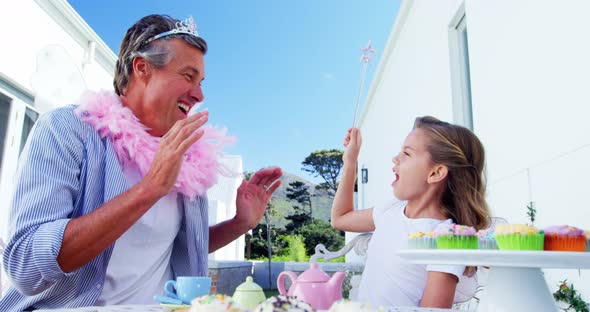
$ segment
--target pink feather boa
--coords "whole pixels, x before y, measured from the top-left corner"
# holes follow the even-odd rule
[[[152,136],[147,132],[148,128],[140,122],[130,109],[122,105],[117,94],[108,91],[94,92],[89,91],[83,95],[80,106],[76,108],[75,112],[82,120],[94,127],[102,138],[107,137],[114,147],[120,164],[124,167],[135,165],[143,178],[149,169],[160,144],[160,138]],[[220,163],[219,159],[223,154],[221,150],[226,146],[232,144],[236,141],[236,137],[226,136],[226,128],[220,129],[208,126],[203,126],[204,135],[194,144],[188,150],[173,191],[181,192],[193,200],[198,196],[204,195],[208,189],[217,183],[218,172],[226,177],[233,174]]]

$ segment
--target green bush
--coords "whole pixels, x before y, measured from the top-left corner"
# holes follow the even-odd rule
[[[293,261],[290,255],[273,255],[272,260],[272,262],[293,262]],[[346,262],[344,257],[340,257],[338,258],[332,259],[327,262],[334,263],[342,263]],[[256,261],[268,261],[268,257],[260,257],[258,258],[253,258],[249,260]],[[298,262],[310,262],[311,257],[310,256],[306,256],[303,260]],[[324,260],[319,258],[318,263],[324,262]]]
[[[290,261],[301,262],[308,260],[306,253],[306,247],[304,242],[304,238],[300,235],[295,235],[293,236],[286,236],[285,239],[288,245],[287,250],[287,254],[290,259]]]
[[[345,261],[345,256],[340,256],[342,257],[335,258],[328,261],[328,262],[333,263],[344,263]],[[319,263],[324,262],[324,259],[318,259],[317,262]],[[309,258],[311,258],[310,256]]]

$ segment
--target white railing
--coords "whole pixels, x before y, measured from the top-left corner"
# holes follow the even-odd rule
[[[315,254],[311,256],[310,262],[317,262],[318,259],[323,259],[327,262],[329,260],[337,258],[345,255],[354,248],[355,253],[360,256],[365,256],[368,248],[368,244],[372,236],[372,233],[362,233],[354,238],[341,249],[337,251],[333,252],[327,250],[323,244],[318,244],[315,248]]]

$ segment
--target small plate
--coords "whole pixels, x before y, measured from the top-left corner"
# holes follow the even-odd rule
[[[173,304],[167,304],[161,303],[160,306],[161,306],[168,309],[173,310],[184,309],[192,307],[190,306],[192,305],[180,304],[181,305]]]

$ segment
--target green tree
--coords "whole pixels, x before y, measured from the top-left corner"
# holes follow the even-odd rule
[[[302,163],[303,167],[302,170],[310,173],[315,177],[320,176],[325,182],[318,185],[316,188],[321,189],[325,189],[331,191],[336,192],[338,184],[337,182],[343,163],[342,159],[343,151],[335,149],[329,150],[321,150],[312,152]]]
[[[304,211],[301,207],[297,206],[293,206],[294,212],[284,218],[289,221],[285,226],[285,233],[290,234],[296,233],[298,229],[305,225],[310,224],[312,221],[310,214]]]
[[[344,232],[336,230],[326,221],[319,219],[314,219],[311,223],[304,226],[297,231],[297,233],[305,238],[306,253],[312,256],[315,252],[315,246],[322,243],[329,251],[335,251],[344,247]]]
[[[266,223],[260,222],[252,231],[252,236],[250,240],[251,250],[250,259],[255,259],[268,258],[268,229]],[[279,239],[271,239],[271,255],[279,255],[283,254],[285,249],[287,246],[287,242],[283,240]],[[276,238],[280,236],[282,232],[278,229],[274,227],[270,227],[270,236]]]
[[[300,181],[292,181],[289,185],[286,190],[286,196],[289,201],[293,201],[298,203],[301,205],[307,205],[309,208],[309,219],[313,218],[313,214],[311,196],[312,196],[309,192],[309,186],[304,183]]]

